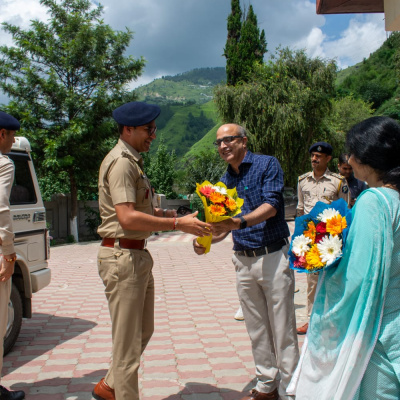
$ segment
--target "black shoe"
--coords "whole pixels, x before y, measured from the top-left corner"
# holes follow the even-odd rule
[[[11,391],[2,386],[0,386],[0,400],[21,400],[25,398],[25,394],[24,391]]]

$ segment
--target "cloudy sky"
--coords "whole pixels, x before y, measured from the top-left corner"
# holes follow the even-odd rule
[[[230,10],[230,0],[101,0],[104,7],[103,20],[115,30],[122,30],[126,27],[135,32],[128,53],[136,57],[142,56],[148,61],[143,74],[132,87],[147,83],[158,77],[185,72],[194,68],[225,66],[225,59],[222,55],[227,33],[226,23]],[[336,59],[339,67],[344,68],[360,61],[378,48],[386,38],[383,14],[316,15],[315,0],[241,0],[242,7],[252,4],[258,19],[259,25],[266,33],[269,54],[273,53],[278,46],[297,48],[304,48],[310,56],[315,57]],[[0,0],[0,22],[6,21],[19,26],[28,27],[32,19],[46,20],[48,16],[38,0]],[[1,30],[0,35],[0,44],[12,45],[10,38]],[[96,4],[98,0],[91,0]]]

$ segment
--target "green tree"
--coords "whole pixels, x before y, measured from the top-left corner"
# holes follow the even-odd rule
[[[242,24],[240,39],[238,47],[238,51],[241,57],[240,64],[240,71],[239,75],[244,82],[248,81],[253,70],[255,63],[262,63],[264,55],[267,51],[267,47],[264,30],[260,31],[258,27],[257,15],[254,12],[251,4],[245,19]]]
[[[346,97],[334,99],[332,102],[332,111],[326,115],[326,122],[335,132],[345,134],[349,131],[352,126],[372,116],[374,110],[372,107],[372,103],[367,103],[360,99],[355,98],[352,96],[346,96]]]
[[[278,51],[275,61],[256,66],[249,82],[235,87],[229,86],[217,86],[215,90],[215,99],[220,114],[224,122],[232,122],[240,124],[246,127],[249,138],[249,145],[252,150],[277,157],[280,162],[285,173],[285,183],[291,185],[295,185],[297,176],[308,168],[308,149],[311,143],[327,135],[327,130],[324,124],[324,119],[331,109],[331,99],[334,94],[334,82],[336,75],[336,66],[333,61],[325,62],[319,59],[310,59],[303,50],[293,51],[287,48]]]
[[[240,5],[240,0],[231,0],[231,13],[228,17],[227,28],[228,32],[226,45],[224,51],[224,55],[227,61],[226,63],[227,85],[235,85],[240,82],[246,82],[253,68],[254,63],[263,61],[264,54],[267,52],[267,46],[264,29],[260,32],[258,25],[257,18],[254,12],[252,5],[250,5],[249,10],[243,21],[242,20],[243,14]]]
[[[180,183],[180,187],[183,192],[187,194],[191,194],[195,193],[197,183],[201,184],[203,181],[207,180],[213,183],[218,182],[226,170],[227,165],[221,158],[219,154],[216,150],[208,151],[204,150],[194,156],[189,158],[184,161],[184,169],[185,173]]]
[[[240,5],[240,0],[231,0],[231,13],[228,17],[227,22],[227,26],[228,32],[226,45],[224,51],[224,55],[226,58],[226,63],[227,85],[234,85],[239,79],[240,63],[241,59],[238,52],[238,48],[240,37],[240,33],[242,21],[242,13]]]
[[[168,153],[163,136],[161,136],[159,144],[155,155],[151,156],[148,154],[143,154],[144,162],[144,169],[156,193],[163,194],[169,199],[177,198],[177,194],[173,188],[174,182],[176,175],[176,166],[177,158],[174,151]]]
[[[116,129],[109,117],[112,109],[123,102],[134,99],[133,95],[125,90],[125,85],[138,77],[144,66],[144,58],[123,57],[133,35],[129,30],[117,32],[101,20],[103,6],[93,7],[91,0],[40,0],[41,4],[47,7],[49,16],[48,22],[32,21],[30,29],[24,30],[19,27],[3,22],[3,29],[12,35],[15,47],[0,47],[0,87],[12,100],[7,108],[12,113],[19,117],[37,155],[37,163],[40,175],[44,177],[49,169],[54,177],[62,171],[67,171],[71,197],[71,232],[78,241],[77,224],[77,198],[79,190],[85,191],[97,177],[99,163],[116,139],[110,139],[111,131]]]

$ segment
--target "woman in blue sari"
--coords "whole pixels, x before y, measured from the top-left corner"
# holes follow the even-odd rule
[[[353,168],[356,178],[367,182],[370,188],[361,194],[352,210],[352,222],[342,258],[338,266],[321,274],[306,341],[304,345],[299,365],[288,391],[296,396],[296,400],[376,400],[400,400],[400,183],[400,124],[387,117],[372,117],[354,126],[348,134],[346,143],[351,155],[349,162]]]

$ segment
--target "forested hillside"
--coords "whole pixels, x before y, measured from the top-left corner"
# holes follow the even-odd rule
[[[135,90],[139,100],[159,104],[165,104],[178,103],[183,104],[192,103],[201,104],[210,101],[213,97],[213,89],[215,85],[225,81],[226,78],[225,69],[221,67],[215,68],[201,68],[173,76],[164,76],[146,85],[140,87]]]
[[[198,142],[214,127],[219,123],[216,107],[213,101],[213,92],[215,85],[224,81],[226,77],[225,68],[200,68],[174,76],[164,76],[146,85],[140,87],[135,90],[138,100],[158,104],[162,110],[157,122],[158,131],[157,137],[150,150],[151,155],[155,153],[162,137],[168,151],[174,150],[180,161],[193,145]]]
[[[178,163],[185,155],[190,157],[206,149],[211,149],[217,127],[221,124],[213,98],[214,87],[226,79],[225,68],[200,68],[174,76],[165,76],[135,90],[140,100],[159,104],[162,109],[161,115],[157,120],[158,129],[157,138],[151,149],[153,155],[162,135],[168,151],[174,150],[178,157]],[[336,82],[336,101],[350,95],[371,104],[376,116],[384,114],[400,120],[399,90],[400,40],[400,33],[392,33],[382,46],[361,63],[338,72]]]
[[[350,94],[365,101],[372,104],[376,115],[387,115],[400,120],[400,107],[398,100],[400,93],[399,87],[400,69],[400,32],[393,32],[378,50],[371,54],[369,58],[356,65],[339,72],[337,80],[337,93],[339,97],[345,96]]]

